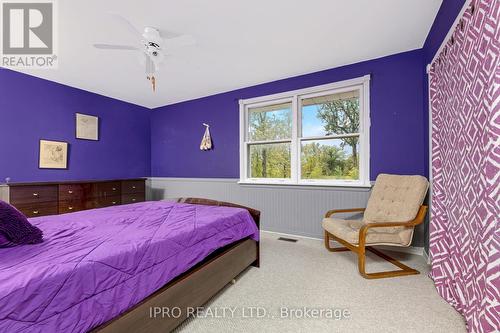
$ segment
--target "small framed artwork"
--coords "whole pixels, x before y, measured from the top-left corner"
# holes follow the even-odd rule
[[[98,131],[98,126],[99,118],[95,116],[77,113],[76,114],[76,138],[79,139],[92,140],[96,141],[99,140]]]
[[[44,169],[67,169],[68,151],[68,142],[51,141],[45,140],[40,140],[39,161],[39,168]]]

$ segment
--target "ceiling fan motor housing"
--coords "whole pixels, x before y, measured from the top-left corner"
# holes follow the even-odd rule
[[[162,60],[161,48],[160,44],[162,40],[159,30],[155,28],[151,27],[145,27],[144,32],[142,36],[144,39],[145,48],[146,53],[150,56],[153,61],[158,62]]]

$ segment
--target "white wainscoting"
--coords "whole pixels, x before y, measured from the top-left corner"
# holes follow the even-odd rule
[[[151,200],[158,200],[182,197],[199,197],[232,202],[255,208],[261,211],[261,229],[268,231],[317,238],[323,238],[321,222],[326,211],[336,208],[344,208],[365,207],[370,193],[370,188],[320,187],[311,187],[279,185],[239,185],[237,179],[189,178],[164,178],[154,177],[147,180],[147,198]],[[413,249],[404,250],[404,252],[421,253],[423,244],[423,224],[414,232]]]

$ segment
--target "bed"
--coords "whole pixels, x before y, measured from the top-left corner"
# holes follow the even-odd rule
[[[67,214],[35,218],[29,221],[44,231],[45,241],[40,244],[0,249],[0,332],[86,332],[91,330],[103,332],[117,332],[135,327],[144,332],[169,331],[185,319],[185,315],[175,318],[150,319],[150,308],[154,306],[200,306],[249,265],[258,265],[258,211],[231,204],[199,199],[183,199],[182,202],[158,201],[96,209]]]

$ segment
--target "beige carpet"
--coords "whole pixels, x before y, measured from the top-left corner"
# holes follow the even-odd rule
[[[436,332],[443,333],[466,332],[463,318],[437,294],[432,282],[427,276],[428,268],[422,256],[391,253],[397,258],[421,271],[421,275],[377,280],[365,280],[357,273],[357,264],[355,255],[349,252],[331,253],[325,250],[321,241],[312,239],[300,238],[296,244],[277,240],[280,235],[269,233],[262,233],[261,250],[261,268],[250,268],[241,274],[234,285],[229,285],[206,305],[205,312],[199,312],[203,316],[185,321],[176,332]],[[368,272],[384,268],[393,269],[391,265],[383,263],[373,254],[367,261]],[[317,309],[316,318],[305,318],[304,306],[306,310]],[[291,308],[295,309],[294,318],[286,318],[291,312]],[[257,310],[264,318],[256,318]],[[255,307],[252,316],[251,307]]]

